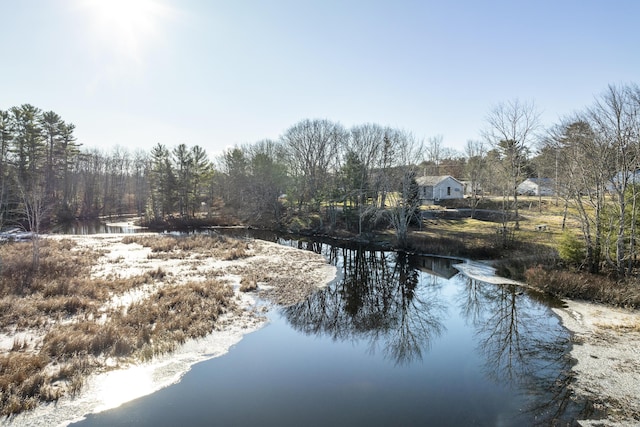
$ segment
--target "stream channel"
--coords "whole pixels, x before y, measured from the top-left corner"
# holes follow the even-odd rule
[[[515,284],[498,285],[463,275],[455,265],[465,261],[378,250],[352,244],[339,245],[265,235],[253,236],[323,254],[339,271],[334,281],[297,305],[269,309],[267,326],[247,335],[226,354],[195,364],[177,383],[113,409],[90,415],[73,426],[104,426],[125,425],[148,426],[276,426],[475,426],[573,425],[577,417],[585,416],[587,404],[574,401],[567,386],[571,380],[571,336],[549,308],[556,303]]]

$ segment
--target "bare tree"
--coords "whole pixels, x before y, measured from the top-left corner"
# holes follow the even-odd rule
[[[133,190],[135,210],[138,216],[142,216],[145,212],[146,205],[149,194],[149,180],[148,178],[150,167],[149,153],[139,150],[134,153],[132,170],[133,168]]]
[[[239,211],[243,211],[245,207],[250,203],[246,200],[251,197],[246,191],[249,186],[250,180],[250,170],[249,147],[234,146],[236,147],[226,150],[219,159],[219,167],[222,174],[218,177],[222,188],[222,196],[226,203]],[[249,213],[241,212],[242,216]]]
[[[349,192],[354,196],[355,204],[358,210],[358,230],[360,235],[363,231],[363,221],[377,209],[377,203],[367,204],[368,199],[376,200],[373,196],[372,180],[374,169],[379,163],[384,152],[385,136],[385,128],[375,124],[365,124],[351,128],[349,143],[344,157],[345,161],[343,168],[348,171],[350,185]]]
[[[312,120],[306,119],[294,125],[287,130],[282,137],[282,142],[289,152],[291,173],[296,183],[295,190],[299,208],[303,205],[310,203],[317,209],[325,195],[326,185],[331,170],[335,170],[339,154],[339,148],[344,145],[344,141],[348,136],[346,130],[338,123],[327,120]]]
[[[502,163],[509,181],[508,186],[513,197],[513,205],[515,212],[515,230],[519,229],[517,193],[517,188],[520,182],[527,157],[535,132],[540,126],[540,115],[533,102],[522,102],[517,99],[496,105],[486,118],[487,126],[482,135],[501,156]]]
[[[285,161],[286,155],[281,144],[271,140],[262,140],[253,145],[249,151],[249,169],[251,178],[249,187],[246,191],[252,196],[249,205],[252,219],[275,224],[280,223],[282,212],[282,207],[280,196],[285,192],[288,180]]]
[[[474,218],[476,209],[479,203],[481,193],[482,195],[484,181],[487,177],[487,167],[486,150],[482,141],[475,141],[469,140],[466,145],[465,152],[467,160],[466,163],[466,173],[470,182],[471,200],[472,200],[471,205],[471,218]]]
[[[625,272],[625,261],[629,261],[628,266],[630,273],[635,255],[635,223],[637,204],[636,179],[640,161],[638,154],[640,121],[639,89],[636,85],[618,86],[610,85],[605,93],[596,99],[595,105],[588,110],[588,117],[595,132],[611,150],[615,173],[610,176],[609,188],[616,193],[618,215],[614,262],[619,276],[623,276]],[[627,217],[630,209],[631,222]],[[632,227],[627,226],[628,221]]]
[[[570,199],[577,210],[586,250],[585,263],[591,273],[599,273],[603,247],[603,216],[605,208],[605,201],[606,185],[613,171],[611,162],[612,154],[609,145],[595,133],[588,121],[583,117],[570,117],[551,131],[552,140],[548,143],[555,145],[558,161],[561,166],[558,171],[558,189],[565,199],[565,217]]]
[[[425,150],[426,152],[426,161],[431,163],[433,166],[432,170],[426,173],[426,175],[440,176],[440,161],[442,160],[444,149],[442,145],[443,139],[443,135],[438,135],[433,137],[428,138]]]
[[[19,180],[16,181],[16,186],[21,197],[22,201],[18,214],[26,220],[26,229],[31,232],[32,254],[32,265],[33,271],[37,271],[40,263],[40,231],[43,220],[48,216],[51,206],[47,201],[47,197],[43,180],[44,177],[41,175],[40,185],[36,185],[28,191],[24,184]],[[37,183],[31,182],[31,184],[39,184]]]
[[[411,222],[417,220],[416,216],[419,211],[421,201],[418,196],[417,191],[416,177],[418,173],[418,166],[422,160],[424,153],[424,145],[411,134],[397,130],[395,137],[397,152],[396,161],[398,166],[390,170],[390,175],[384,181],[394,186],[388,188],[386,192],[390,206],[382,210],[382,214],[387,217],[396,234],[396,238],[400,247],[406,247],[409,227]]]

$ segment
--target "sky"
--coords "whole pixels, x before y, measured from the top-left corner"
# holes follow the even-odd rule
[[[224,0],[0,0],[0,110],[27,103],[59,114],[65,121],[75,124],[78,141],[86,148],[149,150],[156,144],[202,146],[212,157],[236,145],[277,138],[303,119],[328,119],[349,127],[370,122],[402,129],[422,140],[442,136],[442,146],[463,152],[467,140],[480,140],[489,112],[498,104],[517,99],[536,103],[544,126],[551,126],[562,118],[587,107],[611,84],[640,83],[640,0],[450,0]]]

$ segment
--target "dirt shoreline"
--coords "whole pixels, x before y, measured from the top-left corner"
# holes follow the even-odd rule
[[[165,286],[204,281],[214,277],[232,286],[236,308],[222,315],[211,333],[203,338],[189,339],[171,352],[157,356],[146,362],[114,357],[97,360],[101,367],[88,374],[78,395],[71,397],[66,393],[55,402],[39,404],[36,408],[1,420],[0,424],[19,426],[65,425],[82,419],[84,415],[115,407],[125,402],[145,395],[176,382],[195,363],[224,354],[246,334],[262,327],[266,322],[265,312],[270,306],[294,304],[329,282],[336,276],[336,268],[329,265],[322,255],[259,240],[247,240],[244,254],[232,259],[220,259],[198,251],[172,251],[166,256],[153,256],[151,248],[135,243],[124,243],[125,234],[98,234],[85,236],[49,236],[48,238],[73,240],[77,248],[98,251],[100,256],[91,271],[91,277],[98,279],[137,277],[161,269],[165,275],[162,280],[131,289],[121,294],[114,294],[106,304],[110,308],[116,307],[124,311],[133,303],[143,301]],[[47,331],[32,329],[0,332],[0,355],[9,354],[16,339],[29,344],[22,352],[37,352]],[[242,292],[240,287],[250,282],[256,291]]]
[[[603,411],[608,415],[605,420],[579,420],[581,426],[623,426],[640,425],[640,312],[588,302],[565,300],[566,307],[553,309],[561,319],[564,326],[574,334],[574,345],[569,355],[577,361],[573,369],[575,380],[570,386],[577,395],[585,397],[596,404],[598,410]]]

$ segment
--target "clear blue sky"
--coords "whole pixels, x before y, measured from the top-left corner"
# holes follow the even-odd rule
[[[487,114],[496,103],[514,99],[533,100],[542,112],[543,124],[550,126],[563,116],[586,107],[611,83],[640,83],[640,0],[435,1],[263,0],[0,0],[0,110],[28,102],[46,111],[52,110],[76,125],[76,136],[85,147],[147,149],[159,142],[172,147],[180,143],[203,146],[212,156],[231,146],[280,136],[288,127],[305,118],[324,118],[341,122],[345,127],[370,122],[402,128],[423,139],[442,134],[444,146],[461,150],[468,139],[479,139]]]

